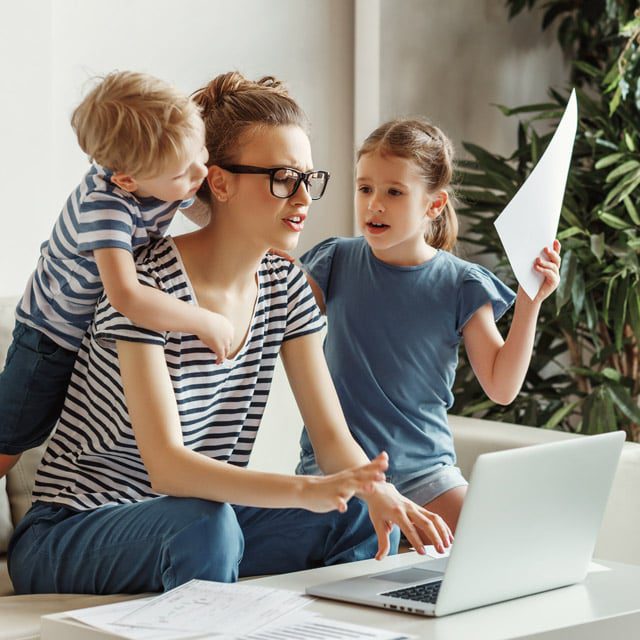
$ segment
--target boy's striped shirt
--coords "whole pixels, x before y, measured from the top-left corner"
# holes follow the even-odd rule
[[[266,403],[277,357],[282,341],[320,330],[323,322],[303,273],[288,261],[269,255],[263,259],[257,276],[259,288],[250,329],[243,347],[233,360],[216,366],[214,354],[195,336],[172,332],[161,333],[136,327],[102,299],[96,311],[96,317],[82,343],[61,417],[38,470],[32,499],[60,504],[81,510],[107,505],[141,501],[155,496],[136,445],[126,406],[119,370],[115,339],[162,345],[179,412],[185,446],[215,459],[239,466],[247,465]],[[145,284],[156,287],[188,303],[197,304],[174,241],[166,237],[143,250],[138,261],[139,280]]]
[[[152,197],[140,198],[117,187],[109,178],[113,173],[94,162],[82,182],[69,197],[53,228],[50,238],[41,245],[38,263],[28,282],[16,310],[16,319],[42,332],[62,347],[72,350],[78,349],[103,291],[93,251],[102,248],[119,248],[134,253],[151,241],[164,235],[178,208],[188,206],[190,202],[165,202]]]

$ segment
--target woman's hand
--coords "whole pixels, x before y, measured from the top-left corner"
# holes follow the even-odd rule
[[[376,555],[376,560],[381,560],[388,554],[390,546],[389,535],[394,524],[398,525],[408,540],[419,554],[425,554],[424,545],[430,543],[441,553],[445,551],[453,541],[453,536],[448,526],[440,516],[423,508],[400,494],[391,483],[376,484],[373,493],[361,497],[368,503],[370,517],[378,537],[378,551]]]
[[[534,269],[545,278],[534,300],[534,303],[540,303],[544,300],[558,287],[560,280],[560,275],[559,273],[561,261],[560,252],[561,246],[559,241],[555,239],[551,249],[545,247],[543,251],[547,257],[547,259],[538,256],[534,262]]]
[[[324,512],[336,509],[344,513],[347,509],[347,502],[357,493],[370,494],[378,484],[384,484],[385,477],[384,472],[388,466],[388,457],[386,453],[381,453],[368,464],[325,476],[301,476],[303,483],[302,503],[306,509],[316,512]]]

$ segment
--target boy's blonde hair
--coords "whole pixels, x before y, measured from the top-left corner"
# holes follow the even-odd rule
[[[108,73],[74,111],[71,121],[81,148],[93,160],[113,171],[127,174],[139,178],[147,178],[160,174],[168,164],[184,157],[186,146],[203,126],[198,107],[192,100],[167,83],[150,75],[128,71]]]
[[[449,251],[453,249],[457,241],[458,223],[453,203],[454,195],[451,188],[453,173],[453,146],[447,137],[441,130],[424,119],[416,118],[400,118],[382,124],[367,137],[357,154],[357,161],[365,154],[376,152],[412,160],[420,170],[429,192],[443,191],[447,192],[448,198],[447,203],[439,216],[432,221],[427,232],[425,239],[431,246]]]

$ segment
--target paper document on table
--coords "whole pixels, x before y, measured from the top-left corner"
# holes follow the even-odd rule
[[[243,636],[243,640],[354,640],[358,639],[369,640],[405,640],[411,637],[406,635],[365,626],[325,618],[317,614],[304,612],[296,612],[263,627],[247,636]]]
[[[310,598],[289,591],[242,584],[230,584],[199,580],[193,580],[154,598],[140,608],[120,618],[115,624],[167,631],[206,633],[233,636],[243,636],[293,611],[305,606],[311,602]]]
[[[558,127],[543,155],[527,179],[494,223],[514,273],[519,283],[531,299],[535,297],[544,279],[533,267],[535,259],[540,255],[543,247],[551,247],[557,231],[577,125],[577,101],[574,89]]]
[[[129,640],[179,640],[196,637],[193,632],[177,633],[173,630],[163,632],[156,629],[124,626],[113,622],[131,613],[150,601],[150,597],[111,604],[65,612],[65,615],[84,624]]]

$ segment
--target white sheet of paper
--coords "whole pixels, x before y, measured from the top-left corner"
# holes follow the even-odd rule
[[[140,627],[165,631],[173,630],[179,632],[207,633],[234,636],[243,636],[275,620],[312,602],[310,598],[290,591],[254,586],[247,584],[230,584],[199,580],[193,580],[152,599],[141,607],[113,622],[131,627]]]
[[[243,640],[354,640],[358,639],[367,640],[404,640],[410,637],[406,635],[366,626],[338,621],[323,617],[317,614],[304,612],[295,612],[259,629],[253,633],[243,636]]]
[[[133,600],[65,612],[66,616],[90,626],[130,640],[176,640],[180,638],[193,638],[194,634],[190,632],[180,634],[173,630],[164,632],[153,629],[123,626],[115,623],[115,621],[133,612],[151,600],[148,598],[137,600]]]
[[[535,259],[540,255],[544,247],[551,247],[557,231],[577,125],[577,101],[574,89],[558,127],[543,155],[527,179],[494,223],[514,273],[520,285],[531,299],[535,298],[544,279],[533,267]]]

